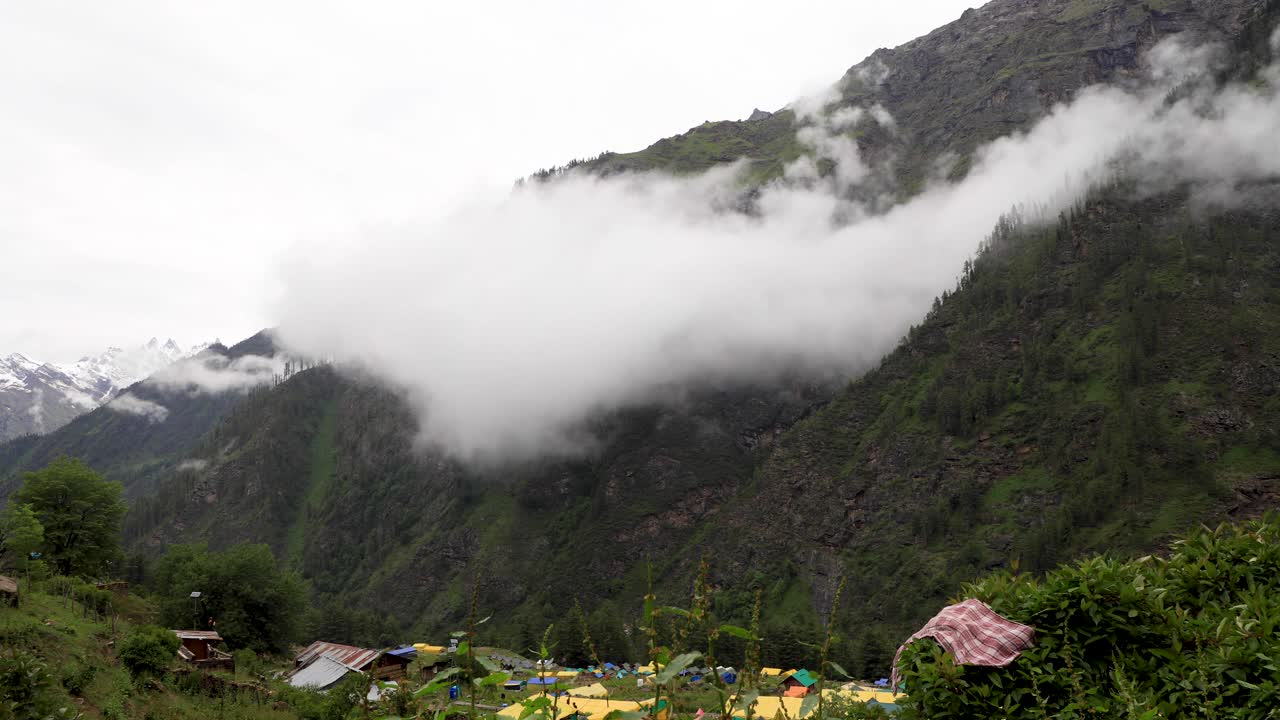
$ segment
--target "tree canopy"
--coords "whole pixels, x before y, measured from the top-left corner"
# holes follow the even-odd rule
[[[105,479],[78,459],[60,458],[41,470],[25,474],[24,484],[14,495],[13,501],[29,507],[43,528],[43,550],[45,558],[63,575],[87,575],[101,572],[121,556],[121,523],[126,507],[122,499],[122,485]]]
[[[280,570],[269,547],[262,544],[241,544],[222,552],[209,552],[205,545],[174,545],[156,564],[153,583],[159,600],[162,620],[171,628],[215,629],[232,648],[249,648],[258,652],[281,652],[299,636],[306,609],[306,584],[296,572]],[[198,601],[189,597],[193,591],[202,593]]]
[[[30,505],[11,503],[0,514],[0,551],[18,561],[25,568],[31,553],[40,549],[44,539],[44,529]]]

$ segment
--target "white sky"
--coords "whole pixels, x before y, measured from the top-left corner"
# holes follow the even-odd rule
[[[517,176],[603,150],[630,151],[708,120],[744,118],[755,106],[772,110],[826,85],[879,46],[896,46],[955,18],[975,0],[711,1],[355,2],[42,2],[0,3],[0,355],[17,350],[42,360],[65,361],[113,344],[137,344],[156,334],[186,344],[218,337],[231,343],[269,324],[280,259],[314,244],[359,243],[363,229],[402,226],[438,215],[474,193],[503,192]]]

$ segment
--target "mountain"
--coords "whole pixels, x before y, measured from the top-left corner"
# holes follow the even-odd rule
[[[131,501],[125,540],[141,559],[175,542],[266,542],[310,580],[320,612],[317,635],[372,642],[434,636],[465,618],[473,586],[490,621],[484,631],[494,644],[530,648],[548,623],[556,622],[564,654],[581,643],[572,600],[581,599],[601,653],[622,656],[633,641],[639,599],[651,583],[664,601],[681,601],[704,559],[720,617],[745,624],[757,587],[765,602],[766,657],[778,665],[813,665],[811,647],[842,578],[846,583],[836,655],[857,676],[884,672],[896,642],[930,616],[959,582],[1012,563],[1035,571],[1080,553],[1162,549],[1179,530],[1221,518],[1253,517],[1280,504],[1280,300],[1275,183],[1260,186],[1263,201],[1214,211],[1181,187],[1141,191],[1121,176],[1100,186],[1057,218],[1005,217],[957,283],[875,369],[835,386],[798,375],[765,385],[709,384],[672,403],[635,406],[592,418],[598,450],[587,457],[476,467],[419,446],[415,415],[400,394],[358,374],[320,365],[238,395],[168,393],[144,385],[129,391],[169,409],[163,423],[101,407],[49,435],[0,445],[0,477],[10,488],[21,473],[63,453],[78,455],[125,485]],[[981,142],[1025,129],[1058,102],[1097,82],[1125,83],[1138,74],[1141,52],[1172,33],[1224,43],[1221,79],[1249,79],[1273,58],[1269,39],[1280,18],[1280,2],[1257,0],[997,0],[906,46],[877,52],[844,75],[837,107],[880,103],[895,117],[896,132],[857,137],[864,154],[895,154],[895,192],[909,197],[938,160],[951,157],[951,178],[966,174],[966,159]],[[609,154],[576,166],[575,172],[693,171],[745,158],[756,181],[778,176],[801,152],[793,111],[785,109],[738,122],[709,123],[635,153]],[[269,334],[218,353],[270,354]],[[741,650],[725,639],[724,659]]]
[[[58,364],[37,362],[17,353],[0,358],[0,442],[28,434],[41,434],[58,429],[75,417],[110,400],[126,387],[181,359],[195,355],[208,345],[197,345],[183,350],[172,338],[163,343],[152,337],[146,344],[126,350],[114,346],[95,356],[86,356],[73,363]]]
[[[181,463],[185,452],[210,430],[225,413],[243,399],[242,391],[206,392],[181,384],[139,381],[120,392],[148,408],[150,403],[161,408],[162,421],[154,414],[125,411],[112,402],[78,416],[59,429],[44,435],[28,435],[0,445],[0,493],[7,494],[24,471],[35,470],[64,455],[80,458],[108,476],[125,482],[127,494],[131,496],[150,492],[159,476],[172,472]],[[269,332],[265,331],[229,348],[217,343],[165,367],[161,372],[178,372],[187,366],[222,367],[246,357],[271,357],[277,352]]]

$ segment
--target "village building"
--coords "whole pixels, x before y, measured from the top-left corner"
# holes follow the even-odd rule
[[[449,667],[447,656],[449,649],[445,647],[423,643],[416,643],[412,646],[416,654],[415,659],[419,661],[420,675],[420,680],[424,683],[430,682],[440,673]]]
[[[289,683],[296,687],[306,687],[324,690],[334,685],[350,672],[369,673],[374,679],[386,681],[406,678],[408,666],[413,659],[413,648],[401,648],[383,653],[375,650],[321,641],[315,641],[295,657],[295,668],[289,676]]]
[[[234,671],[235,666],[233,657],[228,653],[214,646],[224,641],[215,631],[186,630],[172,630],[182,643],[177,652],[179,659],[194,665],[199,669],[225,669]]]
[[[18,607],[20,598],[18,582],[13,578],[6,576],[0,576],[0,603],[6,604],[12,607]]]

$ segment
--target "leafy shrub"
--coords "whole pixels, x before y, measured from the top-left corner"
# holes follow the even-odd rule
[[[247,677],[264,677],[269,669],[268,664],[263,662],[253,650],[245,649],[236,650],[233,654],[236,672]]]
[[[304,720],[345,720],[352,711],[360,705],[367,691],[368,678],[361,674],[351,673],[336,685],[323,692],[307,689],[288,687],[281,688],[279,697],[288,704],[296,715]]]
[[[150,674],[159,674],[169,667],[180,644],[179,640],[173,632],[156,626],[142,626],[133,631],[120,645],[118,653],[120,659],[134,677]]]
[[[53,694],[53,681],[44,663],[37,657],[27,652],[12,650],[0,658],[0,717],[21,720],[28,718],[42,718],[53,709],[56,699]]]
[[[416,699],[412,690],[406,684],[401,684],[384,690],[383,700],[388,711],[396,717],[410,717],[415,711]]]
[[[62,677],[62,684],[73,696],[82,697],[85,689],[92,683],[97,671],[95,666],[88,664],[79,665],[75,664],[69,664],[63,668]]]
[[[834,696],[827,701],[824,710],[824,720],[887,720],[893,716],[887,710],[880,706],[866,703],[853,701],[839,696]]]
[[[1007,668],[958,667],[936,644],[923,640],[905,650],[901,666],[912,709],[927,718],[1152,717],[1264,718],[1280,703],[1280,636],[1280,515],[1260,522],[1202,530],[1175,544],[1168,560],[1150,557],[1127,561],[1094,557],[1048,573],[1041,581],[1004,572],[965,587],[964,596],[980,598],[1006,617],[1036,627],[1035,645]]]

